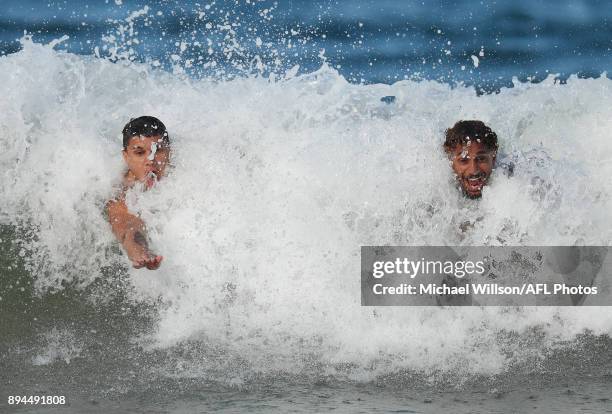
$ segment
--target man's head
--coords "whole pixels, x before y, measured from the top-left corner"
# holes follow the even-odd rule
[[[169,160],[170,140],[165,126],[159,119],[149,116],[142,116],[128,122],[123,129],[123,157],[128,167],[129,171],[133,174],[135,179],[144,183],[149,188],[153,186],[155,182],[163,176]]]
[[[491,129],[482,122],[477,120],[458,121],[453,127],[446,130],[446,139],[444,145],[445,151],[449,157],[453,170],[460,185],[465,194],[472,199],[481,197],[483,188],[486,184],[494,167],[498,145],[497,136]]]

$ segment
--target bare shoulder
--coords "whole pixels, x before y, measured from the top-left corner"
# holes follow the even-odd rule
[[[127,214],[128,211],[125,199],[126,188],[123,185],[121,190],[117,192],[116,196],[114,198],[110,199],[106,202],[105,209],[110,219],[119,215]]]
[[[125,237],[130,215],[125,200],[123,191],[118,197],[108,200],[105,207],[107,219],[111,226],[113,232],[121,243]]]
[[[128,172],[124,176],[121,183],[121,188],[117,192],[114,198],[110,199],[106,202],[105,208],[109,216],[115,216],[119,214],[127,214],[128,210],[125,201],[125,197],[128,190],[133,184],[133,180]]]
[[[123,197],[119,197],[112,199],[108,200],[105,207],[107,212],[110,216],[115,216],[121,214],[127,213],[127,206]]]

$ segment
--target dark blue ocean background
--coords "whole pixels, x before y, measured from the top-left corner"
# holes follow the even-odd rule
[[[512,79],[539,81],[553,73],[563,80],[573,74],[583,77],[598,77],[612,68],[612,28],[610,22],[612,2],[600,0],[430,1],[330,1],[326,0],[244,1],[164,1],[114,0],[98,1],[66,0],[62,1],[4,0],[0,8],[0,53],[5,54],[20,50],[19,39],[27,32],[38,42],[48,42],[66,35],[70,38],[57,47],[74,53],[151,62],[166,69],[182,67],[189,76],[231,77],[254,73],[281,74],[298,64],[302,73],[317,69],[322,64],[322,56],[348,80],[357,83],[391,83],[403,79],[432,79],[444,82],[476,85],[479,90],[492,91],[512,84]]]

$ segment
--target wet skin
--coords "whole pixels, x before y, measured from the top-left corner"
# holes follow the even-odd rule
[[[456,176],[457,180],[465,195],[471,198],[481,198],[483,187],[487,184],[495,164],[496,155],[495,151],[487,148],[481,143],[474,141],[469,141],[465,146],[458,145],[448,153],[451,162],[451,166]]]
[[[128,167],[128,174],[126,177],[132,185],[135,180],[144,183],[147,189],[151,187],[164,176],[165,170],[169,160],[169,148],[163,145],[161,137],[147,137],[137,136],[130,139],[127,148],[123,150],[123,157]]]
[[[168,147],[163,145],[161,137],[147,137],[137,136],[130,139],[127,147],[123,151],[123,157],[128,167],[128,171],[125,175],[123,185],[124,189],[121,195],[116,199],[108,202],[107,209],[113,232],[122,245],[132,263],[135,268],[145,267],[151,270],[158,269],[164,257],[155,254],[149,249],[144,222],[136,215],[131,213],[128,209],[125,202],[125,191],[137,182],[142,182],[147,190],[153,187],[164,175],[169,159],[170,152]]]

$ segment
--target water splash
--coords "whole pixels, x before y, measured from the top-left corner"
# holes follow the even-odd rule
[[[86,286],[101,275],[101,266],[128,262],[117,250],[102,209],[122,175],[120,128],[133,116],[148,114],[162,118],[173,136],[173,170],[168,179],[148,192],[132,192],[128,202],[146,221],[153,244],[166,259],[160,271],[129,270],[137,299],[163,301],[156,333],[140,339],[152,349],[171,349],[195,342],[249,368],[245,372],[298,372],[313,366],[325,367],[333,374],[366,379],[404,369],[493,374],[586,332],[609,335],[612,315],[604,309],[525,308],[521,309],[372,309],[359,306],[359,246],[375,244],[608,244],[612,237],[609,222],[612,164],[608,162],[611,82],[605,78],[590,80],[572,78],[560,86],[552,77],[537,85],[519,83],[495,95],[478,96],[472,88],[454,88],[432,81],[366,85],[351,84],[325,63],[318,71],[273,80],[250,76],[229,81],[190,80],[137,63],[118,65],[107,60],[71,55],[24,39],[22,52],[0,58],[0,90],[5,98],[0,105],[0,192],[0,223],[31,231],[32,237],[23,237],[24,259],[40,293],[76,281]],[[481,201],[464,200],[456,190],[441,147],[443,130],[459,119],[482,119],[500,135],[502,152],[499,158],[516,166],[511,178],[497,170]],[[192,370],[219,366],[215,360],[197,353],[199,359],[186,364]],[[521,348],[511,337],[535,338],[533,348]],[[384,96],[395,96],[391,105],[380,101]]]

